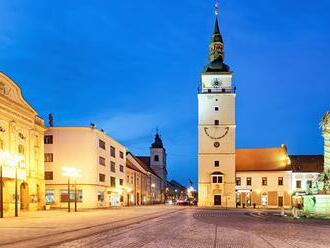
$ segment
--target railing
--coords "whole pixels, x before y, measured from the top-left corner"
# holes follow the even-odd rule
[[[211,93],[217,94],[221,94],[236,93],[236,86],[232,87],[234,88],[230,87],[226,87],[228,88],[223,87],[215,88],[206,88],[200,89],[202,88],[198,87],[198,93],[213,94]]]

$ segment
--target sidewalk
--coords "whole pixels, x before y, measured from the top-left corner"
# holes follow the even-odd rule
[[[69,213],[65,210],[55,210],[31,212],[24,212],[18,217],[11,217],[0,219],[0,246],[13,242],[29,239],[34,239],[43,236],[50,236],[56,234],[69,232],[74,230],[100,226],[117,222],[134,220],[134,218],[139,218],[168,213],[183,208],[179,207],[158,205],[156,206],[144,206],[120,208],[102,209],[85,210],[78,212],[73,212]]]

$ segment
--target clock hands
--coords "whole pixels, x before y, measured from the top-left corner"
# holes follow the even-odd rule
[[[225,129],[225,133],[223,135],[219,136],[212,136],[210,135],[208,130],[210,129],[208,127],[204,127],[204,132],[205,130],[206,135],[212,139],[217,140],[221,139],[227,135],[229,131],[229,127],[226,127]]]

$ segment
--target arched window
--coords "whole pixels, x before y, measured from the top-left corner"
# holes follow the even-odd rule
[[[154,157],[154,161],[158,162],[159,160],[159,155],[155,155]]]
[[[24,146],[20,144],[18,147],[18,153],[24,155]]]

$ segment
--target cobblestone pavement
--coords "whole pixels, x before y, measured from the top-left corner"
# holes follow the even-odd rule
[[[147,248],[156,247],[190,248],[207,247],[213,248],[218,247],[254,247],[258,248],[279,247],[283,248],[290,247],[330,247],[330,223],[322,221],[298,220],[285,219],[270,213],[240,211],[234,210],[213,210],[185,209],[185,210],[169,214],[122,228],[107,231],[87,237],[69,242],[58,244],[53,247],[59,247],[63,248],[72,247],[126,247],[130,248],[143,247]]]
[[[136,248],[140,247],[149,248],[167,247],[180,248],[191,248],[206,247],[210,248],[223,247],[254,247],[258,248],[279,247],[283,248],[290,247],[314,247],[330,247],[330,221],[318,220],[296,220],[281,217],[275,212],[263,211],[221,210],[190,208],[164,207],[150,208],[133,208],[128,211],[142,211],[150,213],[131,218],[95,225],[99,218],[94,216],[95,222],[80,228],[76,227],[69,231],[65,231],[46,236],[35,237],[22,242],[12,243],[11,247],[58,247],[62,248],[73,247],[109,247],[114,248],[119,247]],[[126,209],[117,213],[125,214]],[[82,218],[80,222],[86,222]]]

